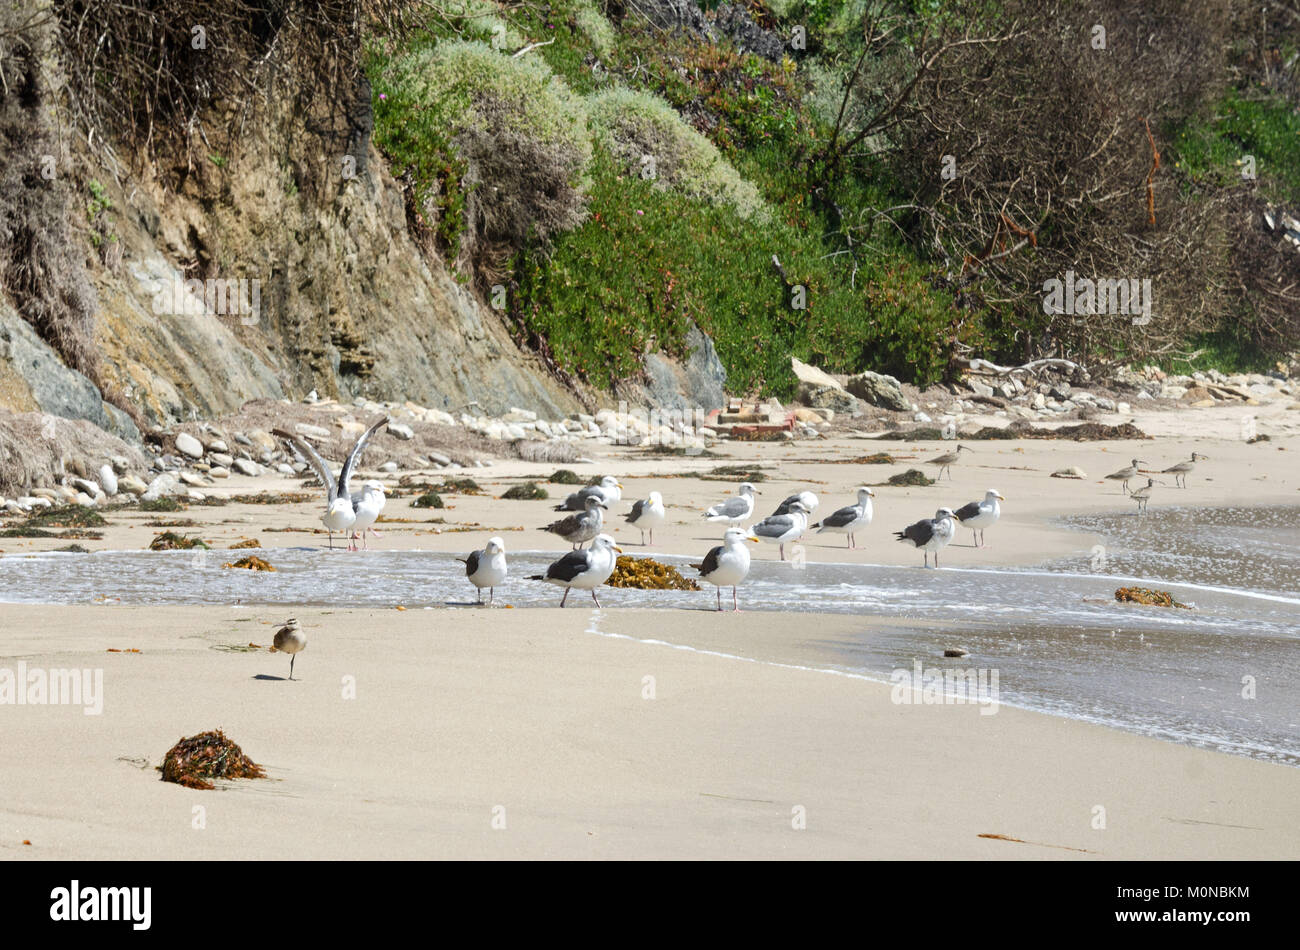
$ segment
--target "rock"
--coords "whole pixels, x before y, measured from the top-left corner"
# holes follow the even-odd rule
[[[452,461],[450,457],[438,452],[431,451],[426,454],[429,460],[435,464],[444,466],[452,464]]]
[[[227,443],[220,439],[214,439],[204,445],[209,453],[228,453],[229,449]]]
[[[914,421],[921,423],[929,423],[933,421],[932,417],[926,413],[921,411],[917,411],[914,416]]]
[[[387,426],[387,431],[395,437],[401,440],[408,441],[414,439],[414,433],[410,426],[402,423],[392,423]]]
[[[867,371],[849,378],[847,386],[849,392],[872,405],[897,411],[909,411],[913,408],[904,395],[899,381],[894,377]]]
[[[1076,466],[1064,469],[1058,470],[1052,473],[1051,477],[1057,478],[1084,479],[1087,477],[1085,472]]]
[[[204,453],[203,447],[199,440],[193,436],[186,433],[182,432],[177,434],[175,441],[177,450],[192,459],[197,459],[202,457]]]
[[[802,362],[792,356],[791,360],[792,370],[801,384],[808,384],[815,387],[830,387],[843,390],[843,387],[833,377],[816,367]]]
[[[73,478],[69,480],[73,486],[93,498],[102,493],[102,489],[96,482],[83,478]]]
[[[1132,411],[1128,402],[1118,402],[1115,407],[1115,411],[1120,414],[1128,414]]]
[[[106,495],[111,497],[116,495],[118,491],[118,479],[111,464],[106,463],[100,467],[98,473],[99,483],[102,487]]]
[[[204,487],[207,483],[199,476],[190,472],[181,472],[178,479],[184,484],[193,487]]]
[[[209,470],[209,475],[214,478],[227,478],[231,475],[230,471],[227,467],[215,466]]]
[[[254,443],[249,437],[242,433],[238,433],[234,436],[234,440],[239,444],[248,447],[253,447]]]
[[[297,423],[294,427],[294,431],[305,438],[320,440],[325,440],[329,438],[330,434],[328,430],[322,427],[306,423]],[[274,448],[274,442],[270,445],[261,444],[261,448]]]
[[[115,455],[109,459],[114,471],[118,475],[123,475],[127,473],[130,468],[130,462],[125,456]]]
[[[250,477],[254,477],[260,474],[260,470],[257,464],[248,459],[240,458],[233,459],[232,467],[234,471]]]
[[[126,491],[136,495],[143,495],[148,489],[148,485],[141,479],[134,475],[128,474],[119,479],[119,490]]]
[[[174,494],[180,491],[180,484],[176,476],[169,473],[162,473],[155,477],[142,493],[143,500],[155,500],[162,497]]]
[[[74,500],[76,504],[85,507],[94,507],[96,503],[96,498],[91,496],[84,492],[77,492]]]
[[[218,465],[229,469],[233,464],[233,456],[222,452],[218,452],[212,454],[212,461]]]
[[[1039,392],[1033,395],[1032,402],[1032,406],[1037,409],[1041,409],[1046,408],[1046,398],[1043,393]]]
[[[943,651],[943,657],[952,657],[957,658],[969,656],[969,652],[963,648],[948,648]]]
[[[857,399],[838,386],[820,386],[804,383],[800,387],[800,399],[810,407],[815,408],[823,408],[848,414],[857,411]]]
[[[388,461],[379,466],[380,470],[390,474],[398,471],[399,469],[398,463],[394,461]]]
[[[293,476],[297,474],[293,466],[286,463],[280,463],[276,465],[276,470],[280,473],[287,476]]]
[[[968,384],[972,392],[978,395],[990,398],[994,396],[994,391],[993,387],[976,380],[968,380]]]

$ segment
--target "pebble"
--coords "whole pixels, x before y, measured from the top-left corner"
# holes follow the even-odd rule
[[[193,459],[197,459],[202,457],[204,453],[203,447],[197,438],[186,433],[182,432],[177,434],[175,441],[177,450],[183,454]]]
[[[238,458],[233,460],[232,467],[234,471],[250,477],[254,477],[258,475],[260,471],[257,464],[248,459]]]
[[[414,439],[414,433],[410,426],[400,423],[393,423],[387,426],[387,431],[397,438],[403,440],[408,441]]]

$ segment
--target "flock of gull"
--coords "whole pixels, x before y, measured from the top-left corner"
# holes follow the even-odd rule
[[[702,515],[709,522],[727,525],[721,544],[710,549],[700,563],[691,564],[702,580],[716,587],[718,611],[723,610],[722,590],[731,587],[733,610],[740,611],[737,590],[750,573],[751,555],[747,543],[764,541],[777,544],[780,559],[785,561],[785,546],[798,541],[809,531],[844,535],[847,549],[857,548],[857,532],[872,524],[874,491],[866,485],[856,488],[856,502],[838,509],[816,523],[809,520],[821,502],[813,492],[804,490],[785,498],[770,515],[743,529],[753,518],[759,492],[751,482],[743,482],[732,497],[708,508]],[[601,606],[596,591],[614,572],[621,549],[604,529],[605,513],[622,500],[623,485],[611,475],[568,496],[554,509],[565,514],[543,528],[573,545],[571,550],[550,564],[545,573],[527,577],[565,588],[560,604],[563,608],[572,589],[589,590],[597,607]],[[367,479],[358,495],[350,491],[350,478],[369,439],[387,423],[386,419],[371,426],[356,441],[336,477],[312,444],[285,429],[272,430],[311,468],[327,492],[326,510],[321,520],[328,532],[330,549],[336,532],[344,535],[352,552],[368,545],[368,537],[386,502],[383,484]],[[939,567],[939,552],[953,540],[958,524],[971,530],[975,548],[985,548],[985,531],[999,520],[1004,496],[990,488],[982,500],[972,501],[956,509],[941,507],[931,519],[922,519],[893,534],[897,540],[923,552],[923,567]],[[494,535],[482,549],[461,558],[468,581],[476,588],[478,604],[487,588],[489,605],[508,574],[504,540]],[[633,504],[624,521],[641,532],[642,544],[653,543],[654,530],[667,522],[663,496],[656,490]],[[1143,512],[1157,480],[1148,477],[1146,486],[1130,493],[1128,485],[1147,463],[1134,458],[1128,466],[1104,478],[1119,483]],[[296,655],[307,642],[296,619],[291,619],[275,634],[274,649],[291,655],[290,680]],[[1189,459],[1162,470],[1185,489],[1186,477],[1205,456],[1194,452]],[[958,444],[954,450],[927,461],[948,473],[967,448]]]

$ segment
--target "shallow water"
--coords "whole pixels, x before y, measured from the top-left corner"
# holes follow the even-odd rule
[[[1146,515],[1082,516],[1063,523],[1102,536],[1102,557],[1081,543],[1081,555],[1026,569],[893,567],[858,563],[809,563],[803,566],[757,559],[740,595],[747,610],[831,612],[929,621],[938,628],[874,627],[847,641],[818,640],[807,624],[792,628],[790,658],[811,645],[821,651],[825,666],[881,679],[920,660],[928,667],[998,670],[999,701],[1176,741],[1300,766],[1300,508],[1208,510],[1157,509]],[[435,606],[473,602],[475,592],[450,554],[415,551],[326,552],[313,546],[259,551],[278,568],[272,575],[220,567],[230,552],[112,552],[20,555],[0,558],[0,602],[63,603],[310,605],[344,607]],[[511,577],[497,596],[518,607],[557,605],[561,590],[522,578],[543,571],[555,552],[510,552]],[[712,610],[716,596],[708,585],[701,593],[601,588],[603,605]],[[1116,604],[1114,588],[1131,584],[1167,589],[1194,611]],[[963,660],[944,660],[942,650],[959,645],[973,654]],[[591,604],[589,593],[573,591],[570,606]],[[658,556],[684,569],[690,558]]]

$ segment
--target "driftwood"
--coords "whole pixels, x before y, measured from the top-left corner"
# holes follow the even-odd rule
[[[1048,358],[1035,360],[1020,366],[1008,367],[999,366],[987,360],[974,358],[967,361],[967,367],[969,371],[977,373],[1004,376],[1019,372],[1035,373],[1043,369],[1051,369],[1062,370],[1074,374],[1083,374],[1087,372],[1086,368],[1072,361],[1058,358]]]

